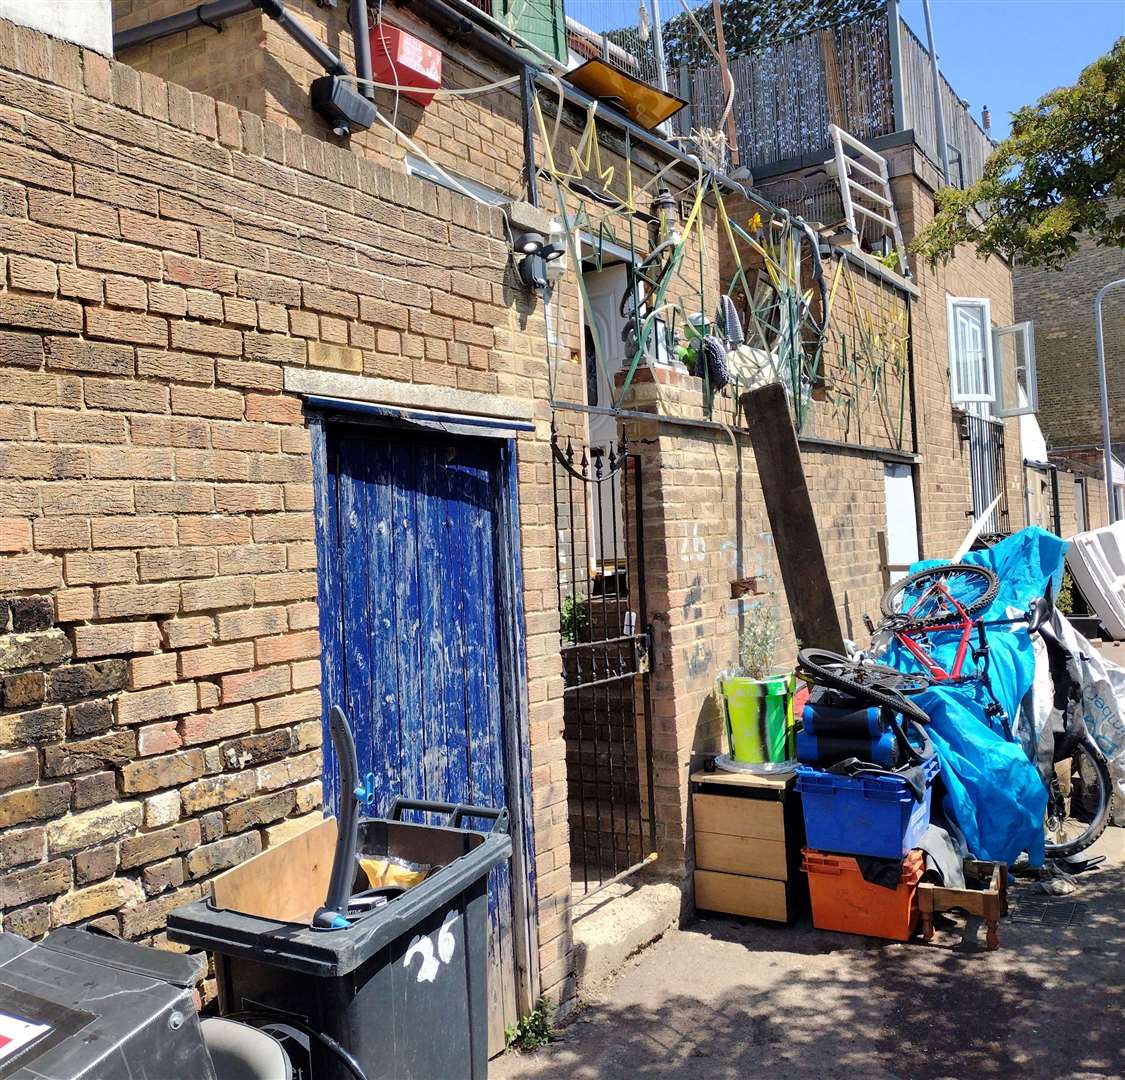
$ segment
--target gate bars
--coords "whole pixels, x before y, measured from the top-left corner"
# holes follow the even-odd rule
[[[1003,423],[966,412],[961,418],[961,438],[969,447],[972,508],[965,513],[970,519],[981,514],[999,496],[999,502],[985,523],[984,533],[1007,535],[1011,532],[1007,482],[1007,469],[1005,453]]]
[[[651,635],[645,606],[640,457],[629,452],[626,438],[593,447],[563,439],[553,429],[552,440],[557,562],[557,591],[563,643],[564,711],[572,872],[573,883],[588,897],[656,859],[650,676]]]

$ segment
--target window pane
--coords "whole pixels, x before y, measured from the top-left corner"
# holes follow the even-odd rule
[[[949,333],[950,350],[951,386],[954,404],[991,401],[993,395],[991,365],[989,309],[986,302],[973,300],[951,300],[949,309],[950,317]]]
[[[1037,411],[1032,326],[1030,321],[995,330],[993,344],[996,371],[998,414],[1004,417]]]

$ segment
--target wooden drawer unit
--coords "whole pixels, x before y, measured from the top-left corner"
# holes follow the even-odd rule
[[[804,836],[803,821],[793,773],[764,776],[740,773],[700,772],[691,776],[696,868],[694,878],[697,909],[788,922],[807,895],[807,887],[799,868]]]

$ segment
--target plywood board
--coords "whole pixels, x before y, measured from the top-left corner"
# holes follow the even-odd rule
[[[694,826],[696,831],[783,842],[785,838],[783,806],[781,801],[731,797],[701,792],[696,792],[693,797]]]
[[[218,908],[285,922],[308,923],[326,898],[337,836],[336,818],[331,817],[279,845],[262,852],[241,865],[218,876],[212,882],[212,901]]]
[[[783,922],[787,922],[790,916],[786,883],[778,881],[698,870],[694,874],[696,905],[698,909]]]
[[[789,862],[784,842],[750,839],[743,837],[697,831],[695,837],[696,865],[700,868],[736,874],[742,874],[785,881],[789,875]]]

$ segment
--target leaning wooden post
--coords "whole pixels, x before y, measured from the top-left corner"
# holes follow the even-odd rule
[[[843,652],[843,639],[797,441],[784,388],[776,383],[744,393],[741,399],[748,421],[748,428],[795,634],[801,647],[816,647]]]

